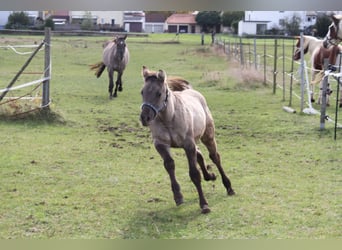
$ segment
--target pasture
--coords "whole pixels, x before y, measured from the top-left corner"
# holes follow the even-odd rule
[[[51,82],[52,114],[48,117],[35,116],[24,119],[10,119],[2,117],[0,121],[0,194],[0,239],[38,238],[43,239],[100,239],[104,238],[119,239],[218,239],[342,239],[342,215],[342,133],[338,130],[337,141],[333,141],[333,124],[327,123],[325,131],[319,131],[319,117],[300,114],[290,114],[282,111],[283,102],[280,90],[273,96],[271,84],[265,85],[253,78],[244,83],[236,76],[248,75],[248,71],[228,62],[225,57],[216,53],[209,45],[200,46],[200,35],[182,35],[177,39],[172,33],[145,37],[128,37],[126,41],[131,55],[130,61],[123,75],[123,90],[116,99],[108,100],[108,78],[105,73],[98,80],[88,66],[101,60],[102,44],[110,37],[52,37],[52,78]],[[163,69],[169,75],[183,76],[206,97],[216,124],[216,137],[222,162],[236,192],[236,196],[228,197],[220,179],[213,182],[202,181],[203,189],[212,212],[206,215],[199,213],[197,192],[189,177],[187,161],[183,150],[172,150],[176,165],[176,174],[184,196],[184,204],[178,207],[174,204],[169,179],[159,155],[153,147],[149,130],[141,125],[139,119],[141,100],[140,92],[143,82],[141,74],[142,64],[156,70]],[[9,72],[17,72],[21,60],[4,49],[0,54],[1,89],[5,86],[12,77]],[[4,44],[6,39],[19,44],[30,44],[42,38],[27,36],[0,36],[0,42]],[[206,150],[200,145],[206,160],[211,165]],[[218,174],[215,167],[211,170]]]

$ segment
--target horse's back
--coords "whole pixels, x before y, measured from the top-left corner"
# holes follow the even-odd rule
[[[167,80],[168,87],[173,91],[181,91],[192,88],[189,82],[183,78],[179,77],[169,77]]]
[[[181,99],[180,103],[185,107],[187,115],[188,113],[192,119],[192,124],[195,126],[194,131],[197,131],[198,136],[202,135],[208,125],[213,123],[213,119],[205,98],[201,93],[191,88],[183,90],[182,92],[174,92],[174,94],[177,98]]]

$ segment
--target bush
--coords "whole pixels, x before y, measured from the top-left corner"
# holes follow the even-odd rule
[[[9,15],[7,24],[5,26],[6,29],[24,29],[28,27],[30,23],[29,17],[27,13],[22,11],[20,12],[13,12],[13,13]]]
[[[53,29],[54,31],[55,25],[53,21],[52,18],[49,18],[45,20],[45,27],[50,27],[52,31]]]

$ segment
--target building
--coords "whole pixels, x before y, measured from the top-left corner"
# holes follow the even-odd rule
[[[121,26],[119,27],[123,26],[123,12],[121,11],[88,11],[90,12],[84,11],[71,11],[70,15],[73,22],[81,22],[81,20],[83,20],[86,15],[90,14],[95,24],[100,25]]]
[[[145,16],[145,25],[144,32],[149,33],[163,33],[165,30],[165,22],[166,18],[164,14],[160,13],[146,13]]]
[[[123,14],[123,20],[124,30],[128,32],[143,32],[145,25],[145,13],[142,11],[124,11]]]
[[[182,14],[176,13],[169,16],[166,20],[166,28],[169,33],[198,33],[200,32],[200,28],[197,24],[195,19],[196,15],[194,14]]]
[[[313,11],[245,11],[245,15],[244,20],[239,22],[238,31],[238,35],[245,35],[247,34],[252,35],[256,35],[265,34],[267,30],[276,29],[281,29],[282,25],[286,19],[289,19],[295,15],[299,17],[302,21],[300,24],[300,30],[304,30],[316,23],[317,12]]]

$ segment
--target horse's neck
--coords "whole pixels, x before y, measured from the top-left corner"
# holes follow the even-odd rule
[[[173,92],[168,88],[168,98],[166,102],[166,107],[164,108],[160,114],[160,115],[162,119],[163,120],[168,122],[173,119],[175,111],[175,105],[177,105],[177,99]]]
[[[323,40],[318,40],[320,39],[313,38],[313,39],[309,41],[308,47],[309,49],[309,53],[312,55],[317,48],[318,48],[323,44]]]

